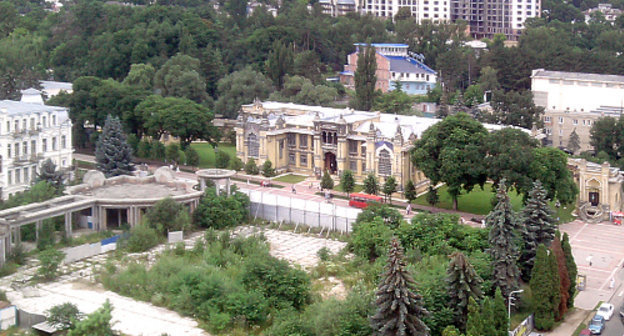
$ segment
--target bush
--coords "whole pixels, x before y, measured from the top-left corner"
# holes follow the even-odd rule
[[[184,165],[186,165],[186,155],[184,151],[180,150],[179,149],[178,156],[178,163]]]
[[[46,311],[47,319],[48,324],[55,326],[61,330],[65,330],[69,329],[73,327],[75,322],[81,319],[83,315],[75,304],[68,302],[62,304],[56,305]]]
[[[152,141],[150,147],[150,158],[156,160],[160,160],[161,162],[166,155],[166,150],[164,145],[159,141]]]
[[[356,255],[370,260],[374,260],[385,254],[393,233],[391,229],[386,225],[381,217],[377,217],[371,221],[359,222],[354,225],[349,244],[350,250]]]
[[[56,241],[54,226],[50,219],[46,219],[48,220],[44,220],[39,231],[39,239],[37,242],[37,249],[41,251],[45,250],[55,245]]]
[[[179,144],[175,143],[171,142],[173,143],[169,143],[166,147],[165,153],[165,157],[168,162],[179,162],[179,154],[180,148]]]
[[[45,280],[52,280],[57,276],[58,272],[58,267],[64,259],[65,255],[63,252],[50,248],[39,253],[38,258],[40,262],[40,266],[36,274]]]
[[[186,151],[185,149],[186,160],[186,164],[190,166],[198,166],[199,164],[200,159],[198,154],[196,150],[191,146],[187,146]]]
[[[188,213],[188,209],[182,204],[175,201],[172,198],[168,197],[155,203],[146,213],[145,218],[148,226],[156,230],[160,235],[165,235],[170,231],[176,231],[185,230],[190,227],[190,217]]]
[[[361,212],[357,216],[356,222],[369,222],[373,221],[377,217],[381,217],[388,226],[393,229],[397,228],[400,224],[404,222],[402,214],[398,210],[387,205],[382,204],[378,203],[372,203]]]
[[[263,164],[262,167],[262,175],[266,177],[271,177],[275,176],[275,171],[273,167],[272,168],[272,163],[271,161],[267,159]]]
[[[207,189],[205,194],[201,199],[199,205],[193,214],[193,222],[199,227],[219,229],[235,226],[245,223],[248,219],[250,202],[248,196],[244,194],[235,192],[230,196],[223,195],[217,196],[214,189]]]
[[[141,140],[138,145],[138,146],[136,154],[138,157],[145,158],[149,158],[151,154],[151,145],[149,141],[145,140]]]
[[[155,229],[151,228],[143,224],[141,224],[134,227],[130,230],[130,234],[126,241],[122,241],[121,245],[130,252],[134,253],[146,251],[156,246],[160,243],[162,236]]]
[[[326,169],[321,179],[320,185],[322,189],[327,189],[329,190],[333,189],[334,186],[334,182],[329,173]]]
[[[234,157],[230,162],[230,166],[229,168],[238,172],[239,171],[242,169],[243,169],[243,163],[241,159],[237,157]]]
[[[259,169],[254,159],[253,158],[249,158],[244,168],[246,174],[252,175],[256,175],[259,173]]]
[[[230,157],[226,152],[219,150],[215,147],[215,164],[217,168],[221,168],[223,169],[228,167],[230,161]]]
[[[135,134],[130,133],[130,134],[127,135],[126,140],[132,149],[133,153],[137,153],[138,150],[139,140]]]

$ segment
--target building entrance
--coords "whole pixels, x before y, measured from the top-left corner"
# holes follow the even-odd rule
[[[324,156],[324,169],[328,171],[329,171],[330,174],[335,174],[337,169],[336,155],[334,153],[330,152],[326,152]]]
[[[589,192],[589,201],[592,206],[598,206],[600,202],[599,199],[599,193],[597,192]]]

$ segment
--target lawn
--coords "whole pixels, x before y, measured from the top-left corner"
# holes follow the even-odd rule
[[[208,143],[192,143],[191,146],[193,148],[198,152],[200,160],[199,167],[202,168],[215,168],[215,153],[213,147]],[[235,145],[227,143],[222,143],[218,145],[218,149],[225,152],[233,159],[236,155],[236,150]]]
[[[364,190],[364,186],[360,184],[355,184],[354,186],[354,190],[351,192],[361,192]],[[342,188],[341,184],[338,184],[334,186],[333,190],[341,192],[344,192]]]
[[[307,178],[306,176],[290,174],[287,174],[273,179],[273,181],[288,183],[295,184],[303,181]]]

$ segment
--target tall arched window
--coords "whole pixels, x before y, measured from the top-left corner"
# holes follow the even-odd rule
[[[259,155],[259,147],[260,147],[258,139],[256,135],[252,133],[250,133],[247,137],[248,156],[257,158]]]
[[[378,173],[380,175],[385,175],[387,176],[392,174],[392,159],[388,150],[387,149],[383,149],[379,152]]]

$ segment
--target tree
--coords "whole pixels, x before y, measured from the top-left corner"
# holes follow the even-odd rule
[[[293,71],[293,53],[291,48],[280,41],[275,41],[273,44],[272,50],[269,54],[266,64],[266,71],[267,75],[273,82],[279,91],[283,88],[284,80],[284,76]]]
[[[422,296],[416,293],[414,280],[406,269],[405,263],[403,260],[403,249],[398,241],[395,237],[391,243],[386,267],[386,271],[382,276],[378,287],[376,300],[377,312],[371,319],[371,325],[376,334],[389,336],[396,335],[429,336],[429,329],[421,319],[429,314],[423,307]]]
[[[374,103],[374,109],[387,113],[396,114],[409,114],[414,100],[413,98],[402,90],[402,86],[400,81],[393,82],[394,89],[388,92],[377,96]]]
[[[457,210],[457,201],[462,189],[469,193],[475,185],[483,185],[487,178],[487,170],[484,163],[486,155],[484,143],[489,134],[482,124],[462,112],[455,115],[450,116],[428,128],[423,134],[421,138],[415,142],[412,154],[412,161],[431,181],[434,186],[443,181],[447,184],[449,193],[453,200],[453,208]]]
[[[493,336],[508,336],[510,324],[509,323],[509,318],[507,314],[507,308],[505,302],[506,301],[503,297],[500,288],[496,288],[495,295],[492,307],[493,309],[492,319],[496,334]]]
[[[469,305],[468,303],[468,312],[466,326],[466,336],[479,336],[484,335],[482,332],[483,328],[483,324],[480,307],[474,298],[472,296],[468,298]]]
[[[272,168],[272,163],[271,161],[267,159],[263,164],[262,167],[262,175],[266,177],[271,177],[275,175],[275,171],[273,167]]]
[[[619,124],[618,120],[612,117],[602,117],[595,121],[594,122],[590,130],[590,143],[593,147],[595,153],[602,151],[606,152],[610,158],[617,159],[618,157],[618,142]]]
[[[534,313],[534,319],[535,327],[540,330],[549,330],[553,327],[555,320],[555,314],[557,311],[560,300],[559,295],[559,278],[556,257],[542,244],[538,246],[531,278],[530,282],[530,286],[533,298],[532,303],[532,309]]]
[[[470,85],[466,90],[464,93],[465,103],[467,107],[473,107],[483,103],[484,90],[477,84],[475,85]]]
[[[354,189],[355,185],[355,181],[352,170],[346,170],[341,174],[340,183],[341,187],[343,191],[347,194],[350,194]]]
[[[387,247],[392,237],[393,232],[390,226],[386,225],[384,218],[378,216],[371,219],[365,220],[358,220],[353,226],[353,230],[351,234],[351,239],[348,246],[350,251],[351,251],[357,256],[373,261],[387,253]]]
[[[569,237],[567,233],[564,233],[561,244],[562,248],[565,258],[566,262],[566,266],[570,282],[568,296],[568,300],[567,304],[568,308],[572,308],[574,304],[574,298],[576,290],[577,267],[573,256],[571,247],[569,241]]]
[[[178,163],[180,161],[179,158],[180,147],[178,143],[172,142],[173,143],[169,143],[166,147],[165,153],[165,157],[167,161],[174,162]]]
[[[271,94],[269,100],[288,102],[293,102],[297,104],[311,105],[326,106],[335,101],[338,96],[338,92],[336,88],[321,84],[315,85],[307,78],[300,76],[285,76],[284,83],[282,90]]]
[[[379,190],[379,183],[376,176],[372,173],[369,173],[363,182],[364,184],[364,190],[367,194],[376,195],[378,194]]]
[[[39,172],[34,183],[38,183],[44,181],[53,186],[56,190],[58,194],[62,193],[63,187],[64,174],[60,171],[56,169],[56,166],[52,160],[48,158],[40,165]]]
[[[468,314],[468,307],[470,298],[477,300],[481,299],[483,295],[481,288],[482,280],[475,271],[473,267],[463,253],[459,252],[455,252],[450,256],[451,260],[447,272],[447,288],[450,299],[448,305],[454,309],[455,317],[455,325],[463,329],[465,328]]]
[[[329,173],[328,170],[325,170],[323,175],[321,179],[320,186],[323,189],[329,190],[333,189],[334,185],[334,182]]]
[[[397,229],[403,222],[403,215],[395,208],[389,206],[385,204],[377,203],[371,203],[362,211],[358,214],[356,219],[356,223],[369,222],[373,221],[376,218],[381,218],[385,224],[387,226],[393,229]]]
[[[405,20],[412,18],[411,9],[410,7],[400,7],[397,13],[394,17],[395,22]]]
[[[167,197],[155,203],[145,214],[145,218],[148,226],[157,230],[159,234],[164,235],[171,231],[179,231],[188,229],[190,226],[190,219],[188,215],[188,209],[182,204],[175,201],[171,198]]]
[[[244,169],[246,174],[253,175],[257,175],[259,172],[258,166],[253,158],[249,158],[245,165]]]
[[[200,200],[198,207],[193,213],[193,221],[195,225],[204,228],[222,229],[239,225],[247,220],[249,216],[249,207],[250,201],[247,195],[237,192],[229,196],[221,194],[218,197],[214,188],[208,188]]]
[[[535,106],[531,91],[527,90],[521,91],[510,91],[506,92],[502,90],[494,90],[492,94],[491,105],[493,109],[492,114],[485,114],[485,121],[493,123],[523,127],[528,129],[532,128],[534,124],[541,125],[541,116],[544,112],[544,107]]]
[[[45,67],[42,66],[42,61],[45,57],[44,52],[43,39],[27,34],[13,34],[5,38],[0,39],[0,100],[5,99],[19,99],[21,90],[32,87],[39,88],[39,79],[45,78]],[[3,24],[5,17],[3,16]]]
[[[503,179],[500,183],[497,195],[498,202],[492,211],[486,216],[485,221],[486,225],[489,229],[489,247],[487,251],[492,260],[493,275],[492,280],[495,287],[499,287],[505,297],[508,297],[510,292],[518,288],[519,269],[516,263],[518,258],[518,249],[516,245],[517,231],[519,228],[518,221],[514,212],[513,212],[509,198],[505,190],[505,183]]]
[[[186,160],[187,165],[192,166],[198,166],[199,164],[199,155],[195,149],[191,146],[187,146],[187,147],[184,152],[185,152]]]
[[[156,72],[154,68],[151,64],[145,64],[141,63],[139,64],[132,64],[130,70],[128,74],[123,81],[123,84],[131,86],[135,86],[145,90],[151,91],[155,85],[153,83]]]
[[[360,45],[360,49],[358,54],[357,67],[354,75],[355,87],[355,99],[353,103],[354,108],[361,110],[368,111],[372,108],[375,96],[376,74],[377,65],[376,62],[376,49],[372,45],[368,44],[366,46]]]
[[[555,318],[556,322],[562,320],[568,308],[568,304],[570,284],[570,280],[567,268],[565,255],[562,249],[559,232],[558,231],[551,243],[551,248],[550,248],[556,259],[558,275],[559,275],[559,284],[558,288],[559,294],[559,300],[557,307]]]
[[[237,157],[234,157],[230,160],[229,169],[231,169],[238,172],[239,171],[242,169],[243,169],[244,165],[241,159]]]
[[[392,176],[386,176],[382,191],[387,199],[391,205],[392,202],[392,197],[391,197],[394,192],[396,192],[397,186],[395,178]]]
[[[206,84],[204,79],[201,75],[200,61],[193,57],[179,53],[168,60],[156,73],[154,77],[154,87],[164,96],[169,96],[189,99],[197,103],[202,103],[208,99],[206,91]]]
[[[130,175],[134,169],[132,162],[132,150],[126,141],[126,137],[122,129],[121,124],[118,118],[109,115],[106,120],[102,133],[96,145],[96,165],[97,169],[103,172],[107,178],[120,175]]]
[[[573,155],[574,154],[577,153],[580,148],[581,148],[580,143],[580,138],[576,131],[576,127],[571,133],[569,137],[567,145],[567,149],[571,151]]]
[[[103,306],[98,309],[94,312],[90,314],[84,319],[76,323],[74,328],[67,333],[68,336],[80,336],[84,335],[103,336],[109,336],[118,335],[112,329],[111,321],[112,317],[112,310],[113,308],[108,299],[107,299]]]
[[[68,302],[62,304],[56,305],[52,307],[46,311],[47,319],[47,323],[61,330],[65,330],[72,329],[77,321],[81,319],[83,315],[75,304]]]
[[[157,141],[152,141],[150,145],[150,152],[149,156],[151,159],[158,160],[162,160],[163,157],[166,157],[166,149],[165,145],[161,142],[156,140]]]
[[[271,81],[262,74],[247,67],[242,70],[234,72],[220,79],[217,86],[218,99],[215,104],[215,110],[220,112],[224,117],[234,119],[238,116],[238,112],[242,104],[247,104],[252,103],[255,98],[262,100],[266,99],[273,90]]]
[[[405,193],[405,197],[411,204],[417,197],[417,195],[414,183],[413,184],[412,180],[408,180],[408,181],[405,186],[405,190],[404,195]]]
[[[445,328],[442,333],[442,336],[462,336],[461,332],[454,326],[450,325]]]
[[[481,335],[491,335],[496,336],[496,329],[494,323],[494,309],[492,300],[490,297],[486,296],[483,300],[481,304],[481,309],[480,316],[482,320],[481,323],[482,332]]]
[[[546,196],[546,191],[539,180],[533,183],[533,188],[529,193],[526,204],[521,213],[521,217],[524,222],[523,238],[524,246],[520,260],[521,262],[523,279],[527,282],[530,278],[530,274],[532,269],[537,247],[541,244],[548,246],[554,238],[555,230],[555,221],[553,217],[553,213],[548,203]]]
[[[547,192],[547,198],[550,200],[558,199],[563,204],[570,204],[574,202],[578,193],[578,188],[571,172],[567,167],[567,155],[562,151],[558,149],[550,147],[534,148],[534,159],[531,163],[529,177],[533,180],[540,180]]]
[[[52,248],[45,249],[47,250],[39,252],[38,258],[40,262],[40,266],[37,270],[37,275],[43,279],[47,281],[54,279],[58,273],[58,267],[61,263],[65,257],[65,253]]]
[[[484,92],[488,91],[492,91],[501,88],[497,78],[497,70],[490,66],[486,66],[481,69],[480,74],[479,81],[479,85],[484,91]]]
[[[230,162],[230,157],[226,152],[219,150],[215,150],[215,164],[217,168],[227,168]]]

